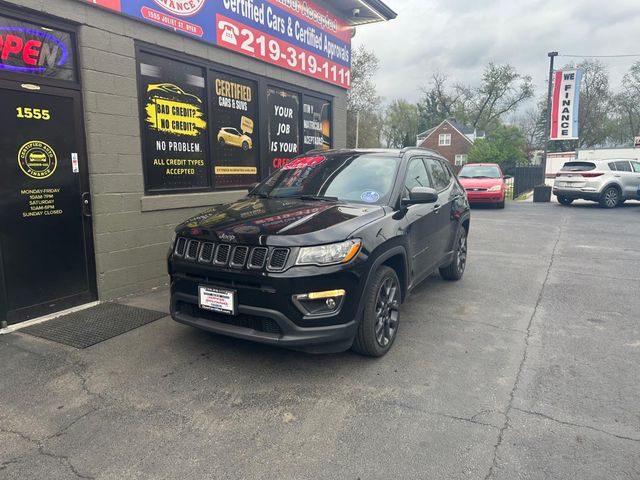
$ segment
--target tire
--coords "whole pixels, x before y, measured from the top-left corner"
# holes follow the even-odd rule
[[[605,189],[602,194],[599,201],[600,205],[604,208],[609,208],[609,209],[618,207],[621,203],[621,194],[618,188],[614,186],[610,186]]]
[[[401,288],[396,272],[388,266],[381,266],[375,273],[364,293],[363,300],[365,304],[362,318],[358,327],[352,348],[355,352],[366,356],[381,357],[389,351],[396,337],[400,319]]]
[[[451,261],[448,265],[439,269],[440,274],[443,279],[450,281],[457,281],[461,279],[464,273],[466,267],[467,253],[467,232],[465,227],[461,226],[460,231],[456,240],[455,252]]]
[[[242,149],[243,151],[247,151],[249,148],[248,142],[244,141],[242,144]]]
[[[502,201],[497,203],[496,204],[496,208],[499,209],[504,209],[505,207],[505,200]]]
[[[570,198],[562,196],[558,196],[557,199],[560,204],[563,205],[567,206],[572,204],[574,200],[573,198]]]
[[[220,138],[219,141],[220,146],[225,146],[225,140],[222,138]]]

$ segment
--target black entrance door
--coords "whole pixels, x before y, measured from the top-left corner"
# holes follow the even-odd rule
[[[43,87],[41,91],[9,88],[7,84],[0,83],[0,274],[0,295],[3,305],[0,309],[0,319],[12,324],[95,300],[97,296],[96,291],[87,170],[82,121],[82,112],[79,92]]]

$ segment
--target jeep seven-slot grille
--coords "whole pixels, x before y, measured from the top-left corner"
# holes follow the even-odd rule
[[[251,247],[243,245],[218,244],[180,237],[175,241],[174,256],[190,261],[237,269],[242,269],[279,271],[285,268],[290,252],[288,248]]]
[[[263,247],[257,247],[252,250],[248,265],[248,268],[253,269],[261,269],[265,267],[266,260],[268,253],[268,249]]]
[[[271,256],[269,263],[270,268],[277,270],[284,268],[289,254],[289,250],[282,248],[277,248],[272,251]]]
[[[243,268],[246,262],[249,250],[249,247],[243,246],[236,246],[233,251],[232,259],[229,265],[235,268]]]

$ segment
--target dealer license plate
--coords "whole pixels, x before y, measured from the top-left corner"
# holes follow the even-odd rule
[[[207,310],[230,315],[236,315],[237,305],[237,299],[236,292],[232,290],[228,290],[215,287],[203,286],[199,286],[199,305],[201,309]]]

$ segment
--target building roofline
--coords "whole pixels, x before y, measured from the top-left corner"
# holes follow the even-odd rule
[[[388,21],[397,18],[397,13],[380,0],[360,0],[365,4],[377,12],[381,15]]]
[[[458,128],[449,121],[449,119],[445,119],[439,124],[435,127],[432,130],[424,139],[422,139],[421,143],[423,143],[434,134],[436,130],[446,122],[447,123],[457,132],[463,137],[464,137],[472,146],[474,142],[469,139],[466,134],[462,133]]]

